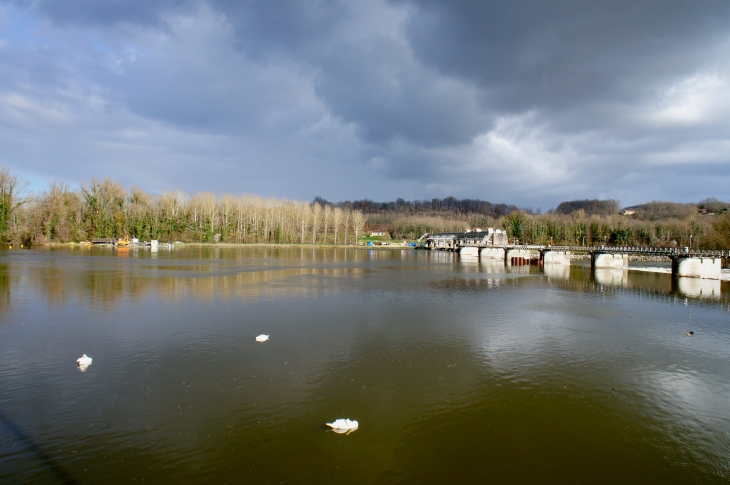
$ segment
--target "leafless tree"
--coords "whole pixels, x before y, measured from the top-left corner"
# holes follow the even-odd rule
[[[322,212],[322,206],[318,203],[313,203],[311,212],[312,220],[312,245],[316,244],[316,240],[317,232],[321,222]]]
[[[327,244],[328,229],[328,225],[332,219],[333,211],[331,205],[326,204],[324,208],[324,212],[323,219],[324,225],[323,244]]]
[[[222,240],[225,241],[229,236],[234,214],[235,213],[236,199],[232,194],[224,194],[221,198],[219,211],[222,219],[221,221],[222,225],[221,230]]]
[[[344,216],[344,211],[340,207],[336,207],[333,211],[332,219],[332,223],[334,234],[334,244],[337,245],[338,243],[338,235]]]
[[[357,211],[353,211],[352,216],[352,225],[354,230],[355,236],[355,244],[358,244],[360,234],[364,227],[366,222],[365,216],[361,212]]]
[[[301,244],[304,244],[306,227],[307,227],[307,223],[311,217],[310,212],[311,214],[311,206],[308,204],[301,204],[299,211],[299,220],[301,227]]]
[[[346,209],[343,216],[342,220],[344,235],[344,244],[347,245],[348,235],[349,229],[352,219],[352,212],[350,209]]]

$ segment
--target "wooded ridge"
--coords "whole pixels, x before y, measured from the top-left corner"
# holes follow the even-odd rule
[[[82,184],[78,190],[71,190],[67,184],[55,182],[39,194],[27,194],[25,183],[8,168],[0,167],[0,242],[8,244],[36,244],[90,240],[94,238],[135,237],[144,240],[195,242],[331,244],[354,244],[368,231],[385,232],[385,238],[413,240],[426,233],[463,231],[467,229],[492,227],[506,230],[510,241],[533,244],[580,245],[608,244],[613,245],[684,246],[712,249],[730,249],[730,204],[710,198],[694,204],[655,201],[619,210],[619,202],[614,200],[577,200],[564,202],[546,212],[474,199],[445,198],[416,201],[375,202],[369,199],[332,203],[320,197],[308,202],[246,195],[216,194],[205,192],[189,195],[178,191],[154,195],[137,188],[126,189],[110,179]]]

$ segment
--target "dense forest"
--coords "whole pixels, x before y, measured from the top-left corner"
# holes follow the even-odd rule
[[[250,195],[237,196],[226,194],[220,196],[207,192],[190,195],[179,192],[170,192],[159,195],[151,195],[138,188],[127,190],[110,179],[82,184],[79,190],[70,190],[68,186],[60,183],[53,183],[43,193],[32,196],[23,196],[21,180],[7,169],[0,169],[0,238],[7,243],[43,244],[49,242],[85,241],[95,238],[134,237],[145,240],[196,242],[267,243],[352,244],[361,236],[366,220],[361,212],[350,209],[312,203],[263,198]]]
[[[562,202],[555,208],[554,212],[567,215],[577,211],[582,210],[588,215],[608,215],[617,214],[619,207],[619,202],[611,199],[607,200],[602,200],[595,199],[591,200],[578,200]]]
[[[709,248],[730,248],[730,204],[710,198],[694,204],[655,201],[620,210],[617,200],[574,200],[564,202],[544,213],[526,208],[471,199],[460,200],[450,197],[425,201],[406,201],[399,199],[394,202],[374,202],[370,200],[337,202],[337,207],[358,208],[367,216],[366,230],[375,229],[385,231],[396,239],[414,239],[427,232],[454,232],[472,228],[491,227],[505,229],[511,241],[535,244],[588,245],[602,244],[617,245],[686,246],[691,242],[694,247]],[[320,197],[316,197],[316,203],[333,205]]]
[[[136,237],[142,240],[158,239],[164,241],[254,243],[353,244],[368,231],[385,231],[391,238],[414,240],[426,233],[462,231],[466,229],[494,227],[506,230],[510,240],[533,244],[584,245],[606,244],[613,245],[684,246],[712,249],[730,249],[730,204],[711,198],[692,204],[655,201],[619,210],[619,202],[614,200],[576,200],[564,202],[544,213],[506,204],[494,204],[483,200],[449,198],[414,201],[375,202],[369,199],[332,203],[320,197],[311,202],[301,202],[247,195],[169,192],[157,195],[136,188],[126,189],[112,180],[93,180],[73,190],[63,183],[52,183],[43,193],[27,194],[22,180],[8,169],[0,167],[0,242],[34,244],[77,241],[106,237]]]

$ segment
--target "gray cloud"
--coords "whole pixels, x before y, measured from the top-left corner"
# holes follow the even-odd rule
[[[722,194],[730,179],[730,5],[713,2],[542,2],[439,2],[427,0],[372,1],[365,4],[327,0],[272,2],[176,1],[79,1],[70,9],[65,1],[0,2],[0,162],[38,178],[76,180],[108,175],[158,191],[175,188],[258,193],[303,198],[319,194],[331,199],[457,196],[547,207],[567,198],[613,196],[629,204],[655,198],[689,200]]]
[[[418,13],[409,20],[408,35],[418,59],[446,73],[468,78],[479,84],[490,94],[489,104],[509,110],[525,110],[536,106],[569,107],[581,102],[590,103],[615,98],[628,102],[641,101],[646,95],[647,83],[684,76],[714,60],[714,45],[727,39],[730,5],[713,2],[699,2],[691,5],[678,1],[598,1],[589,3],[572,0],[545,3],[526,0],[507,2],[490,2],[414,0],[410,3],[418,6]]]
[[[54,0],[17,0],[13,3],[28,8],[60,25],[93,26],[107,27],[122,24],[141,25],[159,27],[163,25],[161,18],[167,10],[177,8],[184,4],[184,0],[156,0],[152,1],[140,0],[76,0],[72,5],[66,2]]]

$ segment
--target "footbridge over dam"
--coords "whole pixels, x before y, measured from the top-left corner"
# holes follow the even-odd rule
[[[630,255],[661,256],[669,258],[672,264],[672,275],[676,276],[709,279],[721,279],[722,259],[730,257],[730,251],[721,250],[707,251],[694,250],[689,248],[662,248],[631,246],[563,246],[506,244],[506,237],[490,230],[482,232],[424,234],[421,239],[424,249],[454,251],[463,256],[476,257],[483,259],[500,260],[509,265],[538,264],[570,264],[573,253],[590,254],[591,267],[595,269],[628,269]]]

